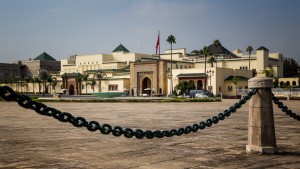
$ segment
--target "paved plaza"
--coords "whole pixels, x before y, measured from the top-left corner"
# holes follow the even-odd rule
[[[40,115],[29,109],[24,109],[14,102],[0,102],[0,168],[92,168],[115,169],[183,169],[214,168],[250,168],[254,169],[275,168],[300,168],[300,123],[286,115],[274,106],[275,121],[277,144],[280,152],[276,155],[247,154],[245,148],[247,141],[248,103],[228,118],[213,126],[197,132],[186,135],[160,139],[128,139],[123,136],[117,137],[110,135],[104,135],[99,132],[90,132],[84,128],[77,128],[69,123],[62,123],[51,117]],[[85,117],[88,121],[95,120],[102,124],[106,123],[116,126],[155,130],[179,128],[199,122],[222,112],[237,101],[224,99],[222,102],[198,103],[44,103],[47,105],[65,112],[69,112],[76,116]],[[291,101],[282,101],[291,109],[300,114],[300,101],[289,100]]]

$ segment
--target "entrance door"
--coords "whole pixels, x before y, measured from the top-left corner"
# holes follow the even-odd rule
[[[71,85],[69,87],[69,95],[74,95],[74,87],[75,86]]]
[[[149,97],[152,91],[151,84],[151,80],[147,77],[143,79],[142,84],[142,92],[143,94],[147,94]]]

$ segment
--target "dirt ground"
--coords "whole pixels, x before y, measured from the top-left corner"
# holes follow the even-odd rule
[[[300,123],[281,112],[278,108],[274,106],[276,137],[279,153],[275,155],[246,154],[248,113],[248,103],[223,121],[209,128],[191,134],[160,139],[128,139],[124,137],[115,137],[111,135],[104,135],[99,132],[90,132],[84,128],[77,128],[68,123],[62,123],[51,117],[39,115],[32,110],[21,108],[16,102],[0,102],[0,168],[92,168],[115,169],[178,169],[215,168],[262,168],[300,168]],[[221,102],[209,103],[84,103],[46,103],[46,105],[77,116],[85,117],[88,121],[95,120],[102,124],[106,123],[116,126],[155,130],[179,128],[199,122],[222,112],[238,100],[225,100]],[[300,101],[283,101],[293,110],[299,114],[300,110]]]

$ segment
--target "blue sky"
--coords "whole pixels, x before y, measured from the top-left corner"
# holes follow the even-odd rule
[[[219,39],[224,47],[230,50],[240,49],[244,51],[249,44],[255,49],[261,46],[267,47],[270,51],[283,53],[285,57],[293,58],[300,62],[299,46],[300,40],[300,1],[296,0],[0,0],[0,63],[10,63],[17,60],[26,60],[30,58],[34,58],[45,51],[58,60],[67,58],[72,55],[103,53],[109,54],[121,43],[132,52],[154,54],[158,31],[161,31],[161,51],[170,48],[166,40],[168,35],[172,34],[177,38],[173,48],[186,48],[188,52],[201,48],[205,45],[210,45],[215,39]]]

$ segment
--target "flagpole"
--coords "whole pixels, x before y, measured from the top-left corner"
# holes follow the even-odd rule
[[[159,35],[159,61],[160,59],[160,45],[161,43],[160,42],[160,30],[158,34],[159,34],[158,37]]]

